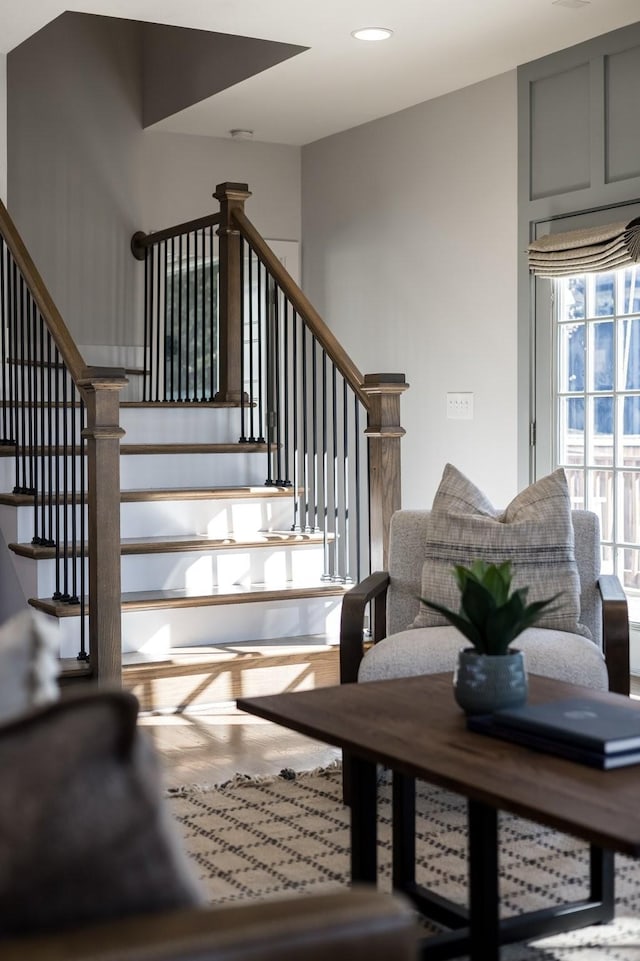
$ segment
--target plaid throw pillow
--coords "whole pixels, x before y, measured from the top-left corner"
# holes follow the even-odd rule
[[[534,483],[517,495],[504,512],[496,511],[484,494],[467,478],[451,464],[447,464],[434,500],[426,537],[421,596],[454,610],[460,609],[460,595],[452,568],[457,563],[468,567],[476,558],[492,563],[501,563],[508,560],[512,562],[514,588],[529,587],[528,602],[545,599],[561,593],[551,608],[546,610],[536,626],[589,636],[589,629],[579,624],[580,606],[580,580],[574,554],[574,540],[569,493],[564,471],[560,469]],[[411,627],[429,627],[448,623],[439,615],[422,604]]]

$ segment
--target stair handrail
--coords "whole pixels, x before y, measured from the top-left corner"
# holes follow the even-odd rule
[[[239,207],[231,210],[232,219],[264,265],[275,279],[296,311],[300,315],[357,396],[367,411],[371,410],[371,401],[369,396],[362,388],[364,381],[363,375],[317,311],[246,215]]]
[[[128,382],[122,368],[98,368],[87,365],[76,344],[4,203],[0,199],[0,235],[31,297],[69,375],[86,409],[87,421],[81,435],[87,450],[87,527],[89,582],[89,602],[80,596],[80,620],[88,610],[89,636],[88,658],[94,680],[99,684],[118,685],[121,680],[120,496],[119,447],[124,430],[119,426],[119,392]],[[84,659],[83,649],[77,659]]]
[[[219,225],[221,221],[221,215],[219,211],[208,215],[164,229],[147,233],[143,231],[138,231],[131,237],[131,250],[135,258],[141,261],[145,259],[146,250],[152,246],[181,235],[205,228]]]
[[[0,199],[0,232],[25,281],[44,320],[76,385],[88,376],[88,369],[63,319],[29,253],[4,203]]]

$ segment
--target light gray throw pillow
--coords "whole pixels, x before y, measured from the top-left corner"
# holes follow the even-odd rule
[[[590,636],[587,628],[579,624],[580,608],[580,581],[574,553],[574,539],[569,492],[564,471],[559,469],[529,486],[515,497],[504,512],[498,512],[483,493],[453,465],[447,464],[434,500],[426,537],[421,596],[456,611],[460,608],[460,596],[452,565],[469,566],[476,558],[492,563],[512,562],[513,588],[528,587],[528,603],[560,595],[549,609],[545,610],[537,626]],[[443,617],[422,604],[412,627],[429,627],[447,623]]]

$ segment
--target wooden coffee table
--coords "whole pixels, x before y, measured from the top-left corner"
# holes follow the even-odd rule
[[[343,749],[348,755],[347,773],[351,799],[351,881],[377,883],[376,764],[382,764],[393,770],[393,887],[408,894],[426,916],[451,930],[424,940],[422,958],[450,958],[469,953],[472,961],[492,961],[499,958],[499,945],[539,937],[613,919],[614,852],[640,856],[640,765],[605,772],[466,730],[464,716],[453,700],[451,674],[436,675],[341,686],[238,700],[238,708]],[[583,839],[591,844],[590,895],[586,900],[503,919],[499,919],[498,810],[508,811]],[[440,786],[468,798],[469,907],[457,905],[415,884],[415,778]],[[587,693],[603,701],[620,697],[530,675],[530,701],[534,703]]]

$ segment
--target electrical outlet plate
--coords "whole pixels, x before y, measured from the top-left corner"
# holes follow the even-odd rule
[[[446,394],[446,407],[448,419],[462,419],[469,420],[473,419],[474,413],[474,394],[471,392],[454,392]]]

